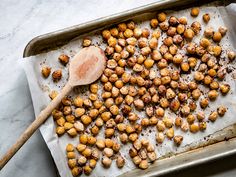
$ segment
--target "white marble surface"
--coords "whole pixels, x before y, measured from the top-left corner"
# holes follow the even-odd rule
[[[97,0],[51,0],[47,1],[39,0],[0,0],[0,84],[0,156],[3,155],[24,129],[34,120],[34,116],[32,104],[26,78],[22,69],[17,62],[22,56],[24,48],[33,37],[73,25],[81,23],[139,6],[156,1],[154,0],[131,0],[127,1],[109,0],[99,0],[99,4]],[[11,177],[15,176],[28,177],[52,177],[57,175],[49,152],[38,130],[33,136],[0,173],[0,177]],[[211,166],[217,170],[210,173],[203,173],[207,176],[234,176],[236,173],[236,166],[222,168],[222,160]],[[191,168],[190,171],[180,173],[179,176],[185,176],[192,173]],[[235,161],[236,157],[231,157],[229,160]],[[199,173],[203,171],[200,166],[198,169]],[[221,168],[220,172],[218,166]]]

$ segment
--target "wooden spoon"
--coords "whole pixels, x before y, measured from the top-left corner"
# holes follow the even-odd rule
[[[6,164],[15,154],[32,135],[40,126],[40,125],[44,123],[61,101],[72,89],[73,87],[77,86],[90,84],[99,78],[103,72],[105,68],[106,62],[106,58],[104,53],[99,47],[89,46],[91,47],[84,48],[78,53],[76,54],[70,64],[69,71],[69,79],[67,83],[64,87],[59,95],[49,103],[49,105],[43,110],[40,113],[33,123],[24,131],[17,141],[0,160],[0,169],[2,169]]]

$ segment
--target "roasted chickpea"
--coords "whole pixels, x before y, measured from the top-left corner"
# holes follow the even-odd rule
[[[163,12],[162,12],[158,14],[157,17],[158,21],[161,22],[165,21],[166,19],[166,14]]]
[[[207,48],[210,44],[211,46],[211,42],[206,38],[202,38],[200,42],[200,45],[205,48]]]
[[[51,68],[52,67],[44,66],[41,71],[42,74],[44,78],[48,78],[51,72]]]
[[[186,62],[182,62],[180,66],[181,66],[182,71],[186,72],[189,71],[190,67],[188,63]]]
[[[142,34],[142,30],[139,28],[135,28],[133,32],[134,37],[138,39],[139,38],[140,38]]]
[[[202,81],[204,78],[204,76],[202,72],[196,71],[194,74],[194,79],[197,81]]]
[[[202,16],[204,22],[207,23],[210,21],[210,15],[207,13]]]
[[[62,77],[62,70],[58,69],[59,70],[55,70],[52,74],[52,77],[54,82],[58,82]]]
[[[160,29],[163,31],[167,31],[169,27],[169,23],[166,21],[162,22],[159,24]]]
[[[225,95],[226,94],[228,93],[230,89],[230,85],[228,84],[222,84],[221,86],[220,84],[220,89],[221,93]]]
[[[213,37],[214,38],[212,38],[214,42],[220,42],[222,38],[222,36],[220,32],[214,32]]]
[[[198,123],[194,123],[190,125],[190,131],[193,133],[195,133],[199,131],[199,124]]]
[[[177,135],[175,136],[174,137],[174,141],[177,146],[178,146],[182,143],[183,139],[183,136]]]
[[[210,100],[215,100],[218,96],[218,92],[215,90],[211,90],[208,92],[208,96]]]
[[[177,54],[175,55],[174,55],[173,59],[173,63],[178,64],[182,63],[183,59],[183,56],[181,54]]]
[[[200,9],[197,7],[195,7],[191,9],[191,14],[190,12],[191,16],[196,17],[200,14],[199,13]]]
[[[224,115],[227,110],[224,106],[221,106],[217,108],[217,111],[220,116],[224,116]]]
[[[153,28],[157,28],[158,24],[158,20],[155,18],[153,19],[151,19],[150,24],[151,27]]]
[[[169,27],[169,28],[166,33],[168,34],[166,35],[173,37],[176,33],[176,27],[171,27],[173,26]]]
[[[207,27],[204,32],[204,36],[208,38],[209,38],[213,37],[214,31],[212,27]]]
[[[198,22],[196,21],[192,23],[191,26],[192,30],[196,33],[194,34],[198,34],[200,32],[201,28],[201,24]]]
[[[189,40],[192,40],[194,36],[195,35],[193,30],[189,28],[187,28],[184,32],[184,37]]]
[[[233,61],[235,59],[236,55],[234,51],[229,51],[227,55],[228,55],[228,59],[231,61]]]
[[[206,108],[208,106],[209,102],[210,101],[206,98],[204,98],[200,100],[200,105],[202,108]]]
[[[127,38],[129,38],[133,36],[133,31],[130,29],[126,29],[124,32],[124,36]]]

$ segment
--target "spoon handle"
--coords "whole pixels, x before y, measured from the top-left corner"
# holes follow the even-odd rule
[[[47,119],[50,115],[54,108],[55,109],[61,101],[72,89],[72,87],[69,82],[64,86],[64,87],[61,92],[61,93],[56,96],[48,105],[45,109],[42,110],[38,116],[28,127],[21,135],[16,142],[7,152],[0,160],[0,171],[7,163],[15,154],[24,144],[33,134]]]

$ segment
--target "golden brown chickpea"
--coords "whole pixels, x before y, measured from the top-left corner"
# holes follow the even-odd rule
[[[70,169],[74,169],[72,168],[76,167],[77,163],[76,159],[68,159],[68,165]]]
[[[210,90],[208,93],[208,96],[210,100],[215,100],[218,96],[218,94],[219,96],[218,91],[214,90]]]
[[[174,89],[178,88],[178,82],[177,81],[173,81],[173,79],[170,83],[170,87]]]
[[[158,39],[160,38],[161,34],[160,30],[154,30],[152,33],[152,37]]]
[[[226,74],[226,69],[225,68],[221,68],[217,71],[217,75],[218,79],[223,80],[225,78]]]
[[[180,24],[187,25],[187,18],[185,17],[180,17],[179,20]]]
[[[220,86],[220,90],[223,95],[227,94],[228,93],[230,89],[230,85],[228,84],[223,84],[221,85]]]
[[[141,54],[145,56],[149,55],[151,52],[151,48],[147,46],[147,47],[142,48],[141,50]]]
[[[200,14],[199,13],[200,9],[197,7],[195,7],[191,9],[191,14],[190,12],[191,16],[196,17]]]
[[[129,38],[133,36],[133,31],[130,29],[126,29],[124,33],[124,36],[127,38]]]
[[[160,22],[164,22],[166,19],[166,14],[163,12],[162,12],[158,14],[157,17],[158,21]]]
[[[213,90],[217,90],[219,87],[219,85],[217,81],[212,81],[211,85],[210,83],[210,88]]]
[[[231,61],[233,61],[235,59],[236,55],[234,51],[230,51],[226,54],[228,55],[228,59]]]
[[[201,57],[202,56],[206,53],[206,50],[201,46],[197,46],[196,49],[196,54]]]
[[[198,22],[196,21],[192,23],[191,26],[192,30],[196,33],[194,34],[198,34],[200,32],[201,28],[201,24]]]
[[[228,30],[226,27],[222,26],[220,27],[219,27],[218,31],[220,32],[222,36],[224,36]]]
[[[163,55],[168,52],[169,49],[168,48],[166,45],[162,44],[159,49],[160,53]]]
[[[165,113],[165,110],[163,108],[159,107],[155,110],[155,112],[157,117],[163,117]]]
[[[49,76],[51,72],[51,67],[45,66],[44,66],[41,71],[42,74],[44,78],[50,77]]]
[[[175,122],[175,126],[180,127],[181,127],[183,121],[181,117],[176,117]]]
[[[205,75],[203,82],[205,82],[203,83],[207,85],[211,84],[212,80],[213,82],[213,78],[211,76],[207,75],[206,77]]]
[[[173,59],[173,63],[178,64],[182,63],[183,59],[183,56],[181,54],[177,54],[175,55],[174,55]]]
[[[189,114],[186,119],[189,124],[193,124],[195,120],[196,119],[194,115],[190,114]]]
[[[178,146],[182,143],[183,139],[183,136],[177,135],[178,136],[174,136],[174,141],[177,146]]]
[[[75,176],[81,175],[81,174],[83,171],[81,167],[75,167],[71,170],[72,176],[77,177]]]
[[[109,30],[103,30],[102,33],[103,38],[108,40],[111,36],[111,34]]]
[[[210,15],[207,13],[202,16],[204,22],[207,23],[210,21]]]
[[[166,21],[162,22],[159,24],[160,29],[163,31],[167,31],[169,27],[169,23]]]
[[[214,34],[214,31],[212,27],[207,27],[204,32],[204,36],[208,38],[212,38]]]
[[[130,21],[127,23],[127,27],[132,30],[135,29],[135,23],[132,21]]]
[[[166,33],[168,34],[166,35],[173,37],[176,33],[176,29],[177,31],[176,27],[171,27],[173,26],[169,27],[169,28]]]
[[[202,38],[200,42],[200,45],[205,48],[207,48],[210,44],[211,46],[211,42],[206,38]]]
[[[54,82],[58,82],[62,77],[62,70],[58,69],[59,70],[55,70],[52,74],[52,77]]]
[[[180,45],[183,41],[183,39],[181,35],[178,34],[173,37],[173,41],[175,44],[179,44]]]
[[[214,32],[213,37],[214,38],[212,38],[214,42],[220,42],[222,38],[222,36],[220,32]]]
[[[163,40],[164,45],[166,45],[168,47],[172,45],[173,43],[173,38],[172,37],[168,37]]]
[[[109,168],[111,166],[112,160],[109,158],[105,156],[103,156],[102,161],[102,163],[105,168]]]
[[[206,98],[204,98],[200,100],[200,105],[202,108],[206,108],[208,106],[209,102],[210,101]]]
[[[196,71],[194,74],[194,79],[197,81],[202,81],[204,78],[204,76],[202,72]]]
[[[150,33],[150,32],[148,28],[144,28],[142,31],[142,37],[147,38],[149,37]]]
[[[207,123],[204,121],[203,121],[199,123],[199,129],[202,131],[206,130],[207,126]]]
[[[174,136],[174,131],[173,127],[171,128],[169,128],[166,132],[166,136],[170,139],[172,139]]]
[[[83,39],[83,44],[82,42],[83,47],[87,47],[91,45],[92,41],[90,40],[92,39],[87,38]]]
[[[56,133],[60,136],[64,134],[65,132],[65,128],[61,126],[58,126],[56,129]]]
[[[135,28],[133,32],[134,37],[138,39],[139,38],[140,38],[142,34],[142,30],[139,28]]]
[[[188,105],[183,105],[180,110],[183,116],[188,116],[190,113],[190,109]]]
[[[171,27],[172,26],[177,26],[179,23],[178,19],[174,16],[171,16],[168,21]]]
[[[117,42],[116,38],[112,37],[111,36],[108,40],[108,45],[111,47],[116,47],[114,46],[118,43]]]
[[[190,131],[193,133],[195,133],[199,131],[199,124],[198,123],[194,123],[190,125]]]
[[[175,112],[179,110],[180,106],[180,102],[176,99],[175,99],[171,101],[170,105],[170,109]]]
[[[224,106],[221,106],[217,108],[217,111],[220,116],[224,116],[224,115],[227,110]]]
[[[178,49],[178,47],[177,46],[173,44],[174,45],[172,45],[169,47],[169,51],[171,55],[175,55],[177,53]]]
[[[184,32],[184,37],[189,40],[192,40],[194,36],[195,35],[193,30],[189,28],[187,28]]]
[[[158,24],[158,20],[155,18],[153,19],[151,19],[150,24],[151,27],[153,28],[157,28]]]
[[[216,73],[215,69],[212,69],[212,68],[208,70],[208,75],[212,77],[216,76],[217,73]]]
[[[105,50],[106,55],[112,55],[114,52],[114,48],[113,47],[107,46]]]
[[[189,71],[190,67],[188,63],[186,62],[182,62],[180,66],[181,66],[182,71],[186,72]]]
[[[157,39],[153,37],[153,39],[152,37],[149,41],[149,47],[152,49],[156,49],[158,45],[158,40]]]
[[[123,32],[127,29],[127,25],[125,23],[121,23],[119,24],[118,25],[118,30]]]
[[[56,123],[60,126],[64,126],[66,120],[62,117],[60,117],[60,118],[56,120]]]
[[[216,111],[212,111],[214,112],[211,112],[208,118],[210,121],[214,122],[218,117],[218,112]]]

